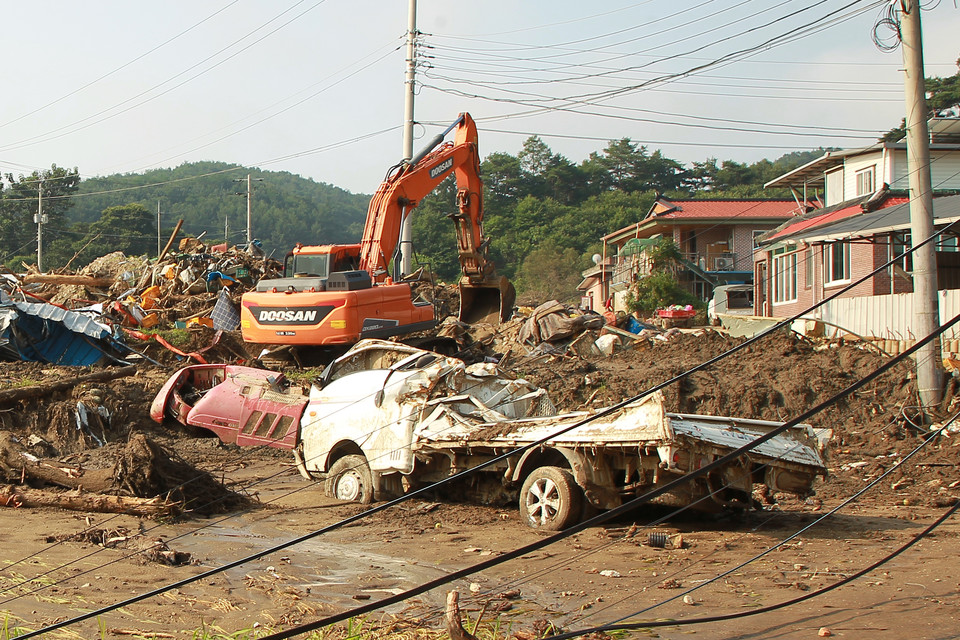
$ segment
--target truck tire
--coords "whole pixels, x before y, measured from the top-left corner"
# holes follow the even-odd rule
[[[523,483],[520,493],[520,515],[523,522],[534,529],[558,531],[575,524],[580,518],[583,499],[582,492],[569,471],[558,467],[544,466],[533,470]]]
[[[365,458],[361,455],[347,455],[337,460],[331,466],[326,479],[326,494],[330,497],[362,504],[369,504],[373,502],[373,487],[372,474]]]

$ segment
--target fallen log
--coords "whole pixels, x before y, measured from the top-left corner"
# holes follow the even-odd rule
[[[84,493],[78,490],[60,493],[29,488],[20,486],[7,485],[0,488],[0,506],[13,507],[56,507],[69,510],[108,513],[120,513],[146,517],[159,517],[178,514],[180,504],[157,497],[153,498],[141,498],[90,493]]]
[[[22,284],[45,284],[68,285],[77,285],[93,287],[108,288],[116,281],[111,278],[100,278],[91,276],[79,275],[55,274],[26,274],[22,280]]]
[[[46,385],[24,387],[0,391],[0,405],[7,404],[23,400],[48,396],[58,392],[68,390],[82,383],[106,381],[134,375],[138,369],[133,365],[114,369],[107,369],[94,373],[76,377]]]

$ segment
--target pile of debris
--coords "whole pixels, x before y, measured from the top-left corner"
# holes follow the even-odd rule
[[[255,251],[251,253],[234,247],[208,247],[192,237],[180,241],[178,253],[168,255],[166,249],[156,262],[115,252],[101,257],[76,273],[38,273],[35,268],[20,277],[6,273],[0,281],[0,358],[81,366],[121,361],[134,350],[126,344],[127,337],[148,338],[140,331],[198,326],[227,331],[235,330],[239,325],[238,303],[241,295],[259,279],[279,276],[282,264]]]
[[[664,330],[633,315],[609,312],[602,315],[591,311],[585,311],[551,300],[533,308],[521,307],[516,310],[512,319],[498,326],[482,324],[468,325],[448,316],[442,323],[436,335],[455,340],[459,347],[458,357],[470,360],[494,359],[500,362],[549,358],[556,356],[569,356],[586,359],[608,357],[625,350],[644,350],[655,344],[671,340],[682,333],[701,334],[712,329],[706,328],[687,330],[675,328]]]

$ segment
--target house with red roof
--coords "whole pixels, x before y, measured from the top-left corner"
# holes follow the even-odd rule
[[[754,254],[755,314],[764,316],[789,317],[806,309],[899,256],[911,247],[906,143],[883,142],[865,148],[827,152],[821,157],[769,182],[766,187],[789,187],[804,213],[759,238],[759,250]],[[950,195],[960,193],[960,119],[939,117],[929,120],[935,227],[944,232],[937,241],[938,278],[940,291],[960,289],[960,257],[957,234],[952,225],[960,215],[960,196]],[[912,294],[912,259],[908,255],[841,296],[853,299]],[[865,336],[895,331],[891,325],[864,320]],[[813,316],[823,319],[839,313],[831,308],[817,310]],[[874,306],[879,314],[890,313],[892,299]],[[834,318],[850,329],[859,322],[853,317]],[[897,304],[909,308],[909,297]],[[901,336],[910,333],[905,324]]]
[[[798,214],[798,206],[793,200],[731,199],[675,199],[659,196],[641,221],[603,236],[603,254],[594,258],[596,266],[583,273],[584,278],[579,287],[583,296],[582,306],[599,311],[609,302],[608,308],[618,311],[626,309],[626,298],[631,284],[650,272],[644,249],[662,238],[672,239],[681,251],[684,262],[679,274],[680,281],[701,299],[708,300],[717,284],[750,283],[753,278],[753,255],[757,238]]]

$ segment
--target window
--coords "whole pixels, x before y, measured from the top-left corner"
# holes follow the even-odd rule
[[[904,256],[897,261],[891,266],[899,267],[907,272],[912,272],[912,261],[913,253],[904,254],[911,249],[911,232],[895,232],[891,234],[890,251],[889,259],[893,259],[899,256]]]
[[[850,245],[845,242],[834,242],[824,245],[824,279],[826,285],[849,281],[850,279]]]
[[[955,235],[947,235],[945,234],[941,236],[937,246],[937,251],[946,252],[957,252],[960,248],[958,248],[958,237]]]
[[[872,167],[856,172],[856,195],[859,196],[870,194],[875,191],[874,168]]]
[[[814,252],[812,247],[809,247],[804,253],[805,280],[804,284],[804,288],[812,288],[814,277]]]
[[[796,301],[797,297],[797,252],[787,254],[774,257],[773,262],[774,274],[773,272],[774,303],[783,303]]]

